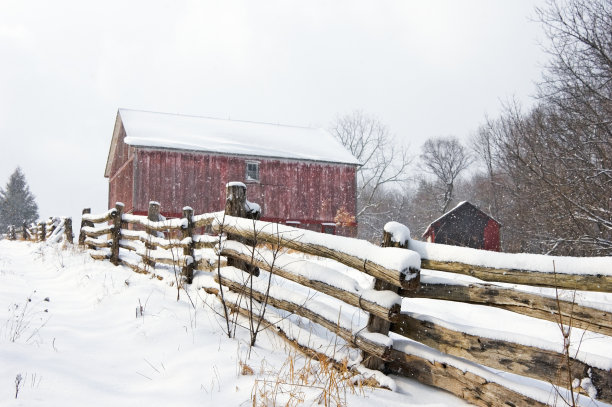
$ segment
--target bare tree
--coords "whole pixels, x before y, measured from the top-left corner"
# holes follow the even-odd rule
[[[517,113],[507,114],[501,119],[509,122],[500,141],[503,154],[499,164],[508,177],[508,189],[514,199],[516,217],[522,220],[521,232],[529,234],[531,242],[528,251],[534,251],[570,255],[604,255],[612,252],[612,204],[610,200],[612,157],[612,140],[598,140],[594,132],[579,122],[573,121],[568,124],[567,117],[554,106],[543,104],[521,117]]]
[[[400,145],[390,133],[387,127],[377,119],[360,111],[353,112],[337,118],[331,126],[331,132],[359,161],[362,165],[357,172],[357,217],[359,228],[359,236],[363,238],[371,238],[373,232],[378,238],[384,219],[388,214],[383,204],[386,188],[399,184],[408,178],[408,171],[412,160],[406,148]]]
[[[408,226],[413,236],[417,237],[422,235],[425,231],[427,227],[435,218],[439,217],[438,200],[437,201],[438,193],[434,186],[434,183],[422,177],[418,177],[412,185],[406,187],[408,204],[404,216],[400,216],[396,220]]]
[[[546,4],[537,10],[537,19],[543,26],[548,37],[545,48],[551,57],[538,87],[539,99],[535,107],[524,113],[516,101],[505,104],[501,115],[495,119],[487,119],[472,141],[472,148],[482,163],[485,174],[478,174],[470,180],[469,193],[481,195],[470,199],[485,201],[492,213],[503,225],[502,234],[505,250],[571,255],[612,255],[612,201],[609,194],[612,189],[612,64],[612,4],[609,0],[547,0]]]
[[[454,188],[459,175],[468,168],[472,161],[471,157],[464,147],[456,137],[440,137],[427,140],[422,147],[422,152],[420,156],[420,167],[427,173],[434,177],[434,188],[439,195],[439,210],[441,214],[445,213],[448,209],[453,199]]]
[[[540,98],[537,106],[524,114],[516,104],[506,105],[499,120],[489,121],[483,128],[493,141],[494,153],[492,157],[493,171],[504,180],[502,191],[507,209],[501,208],[501,218],[506,234],[512,234],[516,250],[572,255],[609,255],[612,251],[612,202],[609,197],[612,183],[612,73],[612,2],[600,0],[549,0],[544,7],[537,9],[538,20],[544,26],[548,39],[546,49],[551,57],[538,89]]]
[[[494,217],[498,217],[500,212],[500,183],[498,171],[496,167],[497,151],[495,143],[496,123],[487,117],[484,123],[472,137],[470,141],[470,147],[474,155],[475,160],[482,164],[484,169],[484,175],[478,174],[474,176],[474,183],[478,184],[480,196],[480,206],[487,209],[490,214]]]
[[[546,49],[552,57],[539,87],[540,97],[546,105],[547,112],[540,137],[540,145],[544,146],[552,161],[547,161],[543,169],[534,172],[548,189],[555,192],[557,206],[563,209],[573,225],[571,233],[566,236],[565,249],[577,246],[586,249],[584,253],[609,255],[612,251],[612,202],[609,198],[612,185],[612,89],[612,5],[609,0],[577,0],[557,1],[549,0],[546,7],[537,10],[539,20],[545,28],[549,41]]]
[[[608,0],[548,0],[545,7],[536,9],[538,20],[543,26],[549,40],[544,47],[551,57],[539,87],[540,97],[562,109],[567,116],[577,113],[588,118],[594,124],[603,123],[602,129],[607,129],[607,137],[612,137],[610,131],[610,104],[612,92],[612,39],[610,35],[612,31],[612,3]]]

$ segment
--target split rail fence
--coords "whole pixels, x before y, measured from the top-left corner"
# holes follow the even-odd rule
[[[612,292],[612,275],[556,273],[512,268],[486,267],[443,258],[444,246],[415,241],[397,232],[399,223],[384,228],[382,248],[360,240],[324,234],[261,221],[246,200],[246,187],[239,183],[229,183],[225,211],[195,216],[191,207],[184,207],[182,219],[161,220],[159,204],[152,201],[148,216],[124,215],[122,203],[100,215],[83,214],[80,242],[92,249],[91,257],[126,265],[138,272],[153,273],[162,278],[164,268],[190,284],[196,272],[207,272],[219,286],[204,286],[207,292],[220,296],[219,287],[250,297],[255,301],[304,317],[324,327],[364,353],[363,364],[369,368],[411,377],[423,383],[444,389],[476,405],[485,406],[545,406],[549,401],[511,389],[486,367],[551,383],[563,387],[577,378],[573,390],[612,404],[612,371],[599,368],[567,353],[548,350],[500,339],[469,334],[417,313],[402,311],[402,298],[424,298],[484,305],[504,309],[531,317],[573,326],[612,337],[612,316],[606,311],[502,285],[485,283],[459,284],[452,280],[421,278],[421,268],[468,275],[486,281],[574,290]],[[290,293],[283,294],[282,283],[269,290],[258,270],[264,270],[277,276],[325,294],[369,314],[367,326],[354,327],[338,318],[338,309],[298,300]],[[374,289],[367,290],[339,271],[305,259],[296,252],[331,259],[374,278]],[[236,302],[229,305],[237,311],[248,314],[248,309]],[[214,231],[217,236],[195,233],[203,228]],[[249,273],[252,284],[244,285],[244,273]],[[273,320],[266,320],[269,326],[278,328]],[[447,247],[451,257],[457,248]],[[280,247],[284,250],[283,256],[276,256]]]
[[[25,223],[19,227],[12,225],[8,226],[5,237],[10,240],[47,241],[45,240],[56,241],[63,238],[72,244],[74,237],[72,227],[72,219],[69,217],[50,217],[48,220],[35,222],[28,225]]]

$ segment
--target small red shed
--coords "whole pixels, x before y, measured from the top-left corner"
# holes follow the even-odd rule
[[[430,242],[495,251],[501,251],[500,238],[500,230],[501,224],[469,202],[465,201],[460,203],[454,208],[437,219],[430,224],[423,235],[423,237],[426,241]]]
[[[356,173],[359,163],[329,132],[320,129],[150,112],[124,109],[118,110],[104,177],[109,178],[109,207],[118,201],[123,202],[127,213],[146,214],[149,201],[158,201],[165,217],[179,217],[184,206],[191,206],[196,214],[221,210],[225,204],[225,184],[231,181],[243,181],[247,186],[247,198],[262,207],[262,220],[285,223],[318,231],[348,235],[356,235]],[[335,225],[339,216],[343,221],[342,225]]]

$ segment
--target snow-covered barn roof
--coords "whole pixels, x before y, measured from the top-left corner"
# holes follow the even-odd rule
[[[293,159],[359,165],[357,159],[327,131],[322,129],[222,119],[123,109],[119,109],[117,118],[123,125],[126,134],[125,143],[132,146],[213,152],[227,154]],[[113,137],[113,145],[117,142],[117,133],[120,126],[116,125]],[[111,167],[112,154],[110,154],[107,170]]]

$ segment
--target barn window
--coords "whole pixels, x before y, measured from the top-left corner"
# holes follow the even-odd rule
[[[249,181],[259,181],[259,163],[257,162],[247,162],[246,165],[246,180]]]
[[[334,223],[322,223],[321,232],[327,234],[331,234],[335,235],[336,233],[336,224]]]

